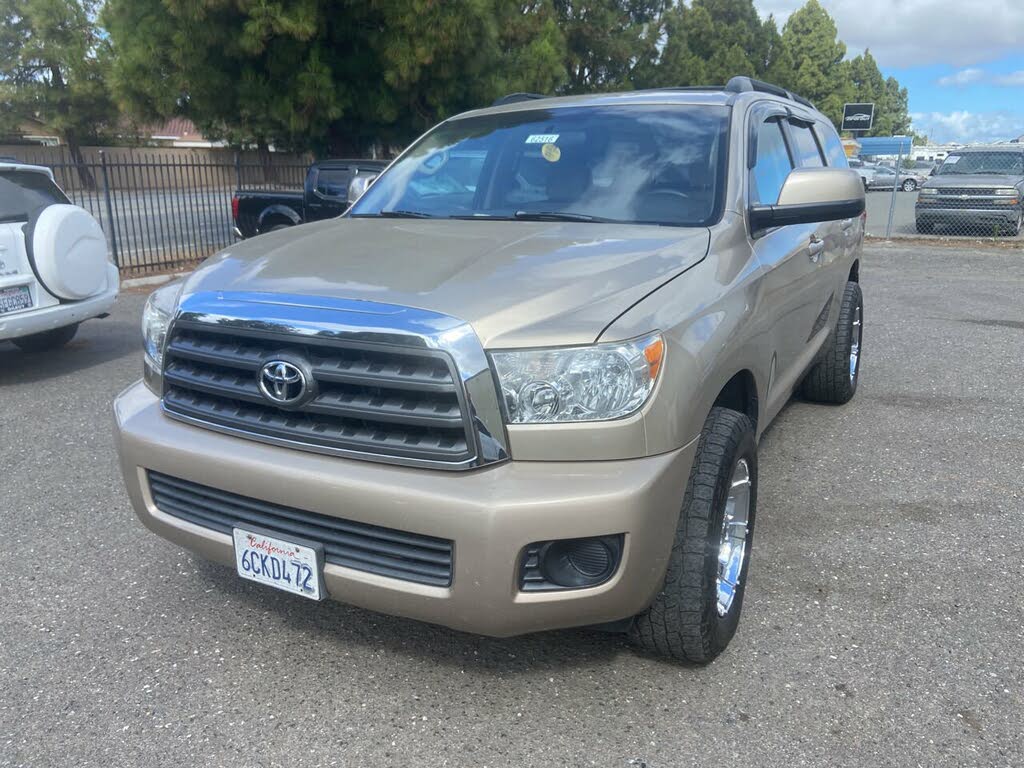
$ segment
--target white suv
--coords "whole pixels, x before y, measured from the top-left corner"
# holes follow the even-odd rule
[[[38,351],[60,347],[70,341],[82,321],[104,315],[116,300],[119,288],[118,269],[108,260],[106,239],[98,223],[86,210],[72,204],[56,184],[49,168],[0,161],[0,342],[9,340],[25,351]]]

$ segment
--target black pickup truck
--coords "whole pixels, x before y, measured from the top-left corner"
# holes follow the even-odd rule
[[[252,190],[237,190],[232,198],[232,214],[236,236],[246,238],[284,227],[337,216],[346,210],[351,202],[348,198],[350,181],[357,176],[376,176],[387,166],[389,161],[367,160],[330,159],[317,162],[311,165],[307,172],[303,190],[299,192]]]

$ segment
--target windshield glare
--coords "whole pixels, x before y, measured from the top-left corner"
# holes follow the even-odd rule
[[[352,216],[401,215],[503,219],[557,218],[689,226],[706,225],[716,218],[724,173],[724,151],[728,120],[727,108],[714,106],[627,106],[623,107],[575,107],[494,114],[451,120],[428,134],[371,187],[350,211]]]
[[[936,175],[973,174],[988,174],[1020,176],[1024,175],[1024,153],[1016,152],[993,152],[974,152],[959,154],[949,154],[939,169]]]

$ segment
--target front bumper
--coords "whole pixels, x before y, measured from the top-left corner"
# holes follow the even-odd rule
[[[114,401],[116,439],[129,497],[138,516],[151,531],[212,560],[234,567],[232,537],[160,512],[153,503],[146,477],[146,469],[289,507],[454,540],[454,569],[451,587],[427,586],[328,564],[323,569],[329,597],[376,611],[427,621],[474,633],[498,636],[613,621],[634,615],[648,605],[662,585],[696,442],[676,451],[642,459],[582,462],[507,462],[484,470],[457,472],[414,469],[325,456],[248,441],[175,421],[163,415],[157,398],[139,381]],[[534,541],[626,533],[623,557],[615,576],[600,586],[570,591],[525,593],[518,590],[519,565],[524,547]]]
[[[966,226],[983,223],[992,223],[1012,225],[1017,221],[1022,209],[1018,205],[995,208],[967,208],[943,207],[936,205],[924,205],[918,204],[915,208],[916,221],[926,223]]]
[[[70,325],[102,315],[112,307],[116,300],[119,290],[119,275],[116,267],[109,265],[108,270],[107,290],[96,296],[79,301],[58,304],[47,307],[29,309],[8,315],[0,315],[0,341],[23,337]]]

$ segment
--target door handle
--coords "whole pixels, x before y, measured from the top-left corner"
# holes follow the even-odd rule
[[[819,260],[820,256],[824,249],[825,245],[824,241],[815,237],[812,237],[808,246],[808,254],[811,261],[816,263]]]

